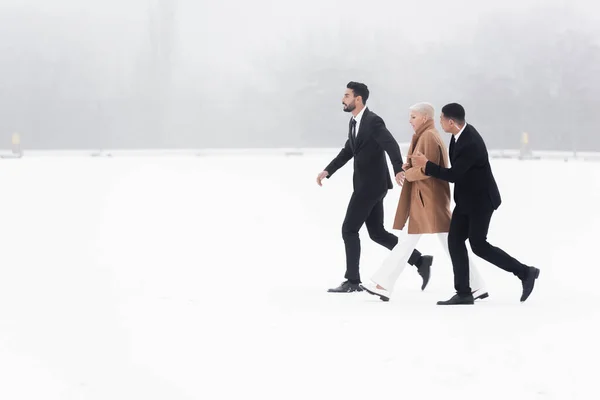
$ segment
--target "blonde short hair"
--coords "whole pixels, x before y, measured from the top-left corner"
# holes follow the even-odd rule
[[[409,106],[409,110],[414,111],[426,116],[429,119],[434,119],[434,116],[435,112],[434,107],[429,103],[425,102],[421,102],[415,104],[410,107]]]

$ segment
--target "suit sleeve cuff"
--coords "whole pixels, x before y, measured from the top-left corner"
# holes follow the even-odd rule
[[[435,164],[428,160],[425,166],[424,171],[425,175],[431,176],[434,168]]]

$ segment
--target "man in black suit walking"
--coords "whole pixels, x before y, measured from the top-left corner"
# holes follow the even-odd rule
[[[420,153],[411,156],[413,167],[424,167],[425,174],[443,180],[454,183],[454,198],[456,205],[452,215],[448,240],[449,249],[453,265],[455,287],[457,294],[447,301],[440,301],[437,305],[475,304],[469,284],[469,266],[465,242],[468,237],[473,253],[503,270],[512,273],[522,281],[523,290],[520,302],[526,301],[533,289],[535,281],[539,275],[539,269],[522,264],[502,250],[488,243],[487,234],[493,212],[502,204],[500,194],[490,166],[486,145],[477,130],[472,125],[465,123],[465,110],[460,104],[452,103],[442,108],[441,125],[444,130],[453,135],[449,148],[451,168],[444,168],[429,161]]]
[[[398,144],[386,127],[382,118],[368,109],[365,105],[369,96],[369,91],[365,83],[349,82],[343,98],[344,111],[352,113],[347,141],[341,151],[317,177],[317,182],[321,187],[323,178],[329,178],[352,158],[354,158],[353,191],[342,227],[342,232],[346,253],[346,280],[339,287],[327,290],[330,292],[343,293],[362,291],[359,269],[360,248],[359,231],[365,223],[371,240],[391,250],[398,242],[398,237],[384,229],[384,213],[383,202],[388,190],[393,188],[387,163],[385,153],[390,157],[397,183],[401,186],[404,180],[403,161]],[[417,267],[425,286],[429,278],[432,261],[432,256],[423,256],[415,249],[409,260],[410,264]]]

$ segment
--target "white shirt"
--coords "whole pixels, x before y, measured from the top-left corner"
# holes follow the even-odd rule
[[[463,132],[467,125],[467,123],[465,123],[465,124],[459,132],[454,136],[455,140],[455,142],[458,141],[459,137],[462,133]]]
[[[357,116],[352,118],[355,120],[356,120],[356,124],[355,137],[359,136],[358,135],[359,128],[362,117],[366,108],[365,106],[357,115]]]

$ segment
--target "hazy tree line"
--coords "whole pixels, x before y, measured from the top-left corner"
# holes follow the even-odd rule
[[[373,92],[368,105],[382,116],[399,142],[410,140],[406,108],[417,101],[429,101],[438,107],[455,100],[466,106],[469,120],[482,132],[491,148],[518,148],[522,132],[528,132],[533,149],[600,151],[600,37],[579,19],[551,10],[518,16],[503,14],[483,18],[468,36],[451,37],[432,44],[412,44],[391,25],[362,31],[352,24],[316,24],[300,32],[286,32],[279,46],[244,58],[227,68],[210,67],[215,58],[206,53],[206,66],[200,65],[193,75],[181,76],[175,64],[186,58],[176,52],[177,11],[165,4],[149,16],[144,26],[130,34],[127,45],[120,43],[102,49],[56,23],[47,21],[38,15],[20,15],[31,24],[10,23],[20,19],[12,15],[0,15],[0,63],[2,70],[0,85],[0,148],[10,147],[10,134],[21,132],[24,148],[144,148],[259,147],[338,147],[343,143],[348,115],[341,111],[341,97],[348,80],[365,81]],[[200,47],[212,38],[197,38]]]
[[[439,108],[445,103],[457,101],[466,106],[469,120],[483,133],[492,148],[518,148],[523,132],[527,132],[532,146],[537,149],[562,150],[600,150],[600,114],[595,110],[600,104],[600,41],[598,37],[577,28],[577,21],[552,10],[519,17],[500,15],[483,20],[469,40],[452,39],[429,46],[407,46],[401,38],[390,44],[387,38],[395,33],[382,31],[364,35],[349,31],[334,37],[325,33],[308,39],[284,57],[286,64],[273,79],[273,86],[284,85],[281,98],[285,100],[275,106],[274,113],[283,116],[277,130],[290,132],[293,139],[280,138],[281,145],[296,143],[327,146],[340,144],[348,115],[340,115],[340,95],[348,78],[366,79],[372,90],[372,108],[385,118],[399,140],[409,141],[411,135],[407,121],[407,107],[418,101],[430,101]],[[324,52],[307,57],[313,47],[318,48],[319,43],[325,48]]]

